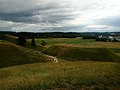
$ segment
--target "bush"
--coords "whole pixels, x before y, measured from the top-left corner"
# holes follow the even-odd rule
[[[42,47],[43,46],[47,45],[46,44],[46,43],[43,39],[41,42]]]

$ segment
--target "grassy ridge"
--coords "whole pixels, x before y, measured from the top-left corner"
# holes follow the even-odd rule
[[[49,48],[44,50],[43,53],[48,54],[54,56],[56,56],[63,59],[68,60],[74,61],[75,59],[75,61],[78,60],[78,61],[83,60],[98,61],[113,61],[111,62],[118,60],[120,60],[120,57],[113,53],[107,49],[103,48],[82,48],[78,47],[64,46],[58,45],[54,45],[50,47]]]
[[[99,90],[104,89],[104,90],[108,89],[112,90],[116,90],[120,89],[120,84],[119,86],[120,80],[120,71],[119,73],[120,66],[118,63],[106,62],[63,62],[59,63],[46,63],[32,64],[13,67],[0,69],[0,89],[3,90],[36,90],[47,89],[51,89],[62,88],[67,90],[74,89],[76,90],[81,88],[83,87],[85,88],[88,87],[92,89],[86,89],[88,90],[95,89],[95,90],[99,88]]]
[[[1,41],[0,44],[0,67],[6,67],[15,65],[19,65],[23,64],[32,63],[39,62],[52,61],[52,59],[46,56],[41,53],[34,51],[30,49],[28,49],[24,47],[19,46],[9,42],[5,42]]]

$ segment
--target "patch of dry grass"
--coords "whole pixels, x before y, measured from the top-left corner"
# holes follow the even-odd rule
[[[120,80],[120,74],[119,70],[120,68],[120,64],[116,63],[108,62],[95,62],[90,61],[86,62],[69,62],[51,63],[42,63],[25,65],[7,68],[0,69],[0,89],[3,90],[31,90],[50,89],[55,89],[59,88],[66,89],[71,90],[69,89],[86,88],[95,88],[93,89],[100,88],[105,88],[109,89],[110,88],[117,89],[115,88],[120,89],[120,84],[119,86]]]

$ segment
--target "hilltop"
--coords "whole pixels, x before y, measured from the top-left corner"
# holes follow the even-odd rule
[[[106,48],[99,47],[93,48],[91,48],[87,47],[89,48],[85,48],[77,47],[68,45],[64,46],[66,45],[53,45],[47,48],[48,49],[43,50],[43,53],[50,55],[55,56],[59,58],[61,58],[65,60],[74,61],[103,61],[108,62],[106,61],[111,62],[112,62],[120,60],[120,57],[115,54],[108,49]]]

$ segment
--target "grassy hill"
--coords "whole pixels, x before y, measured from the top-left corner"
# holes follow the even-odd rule
[[[15,44],[12,44],[18,40],[14,37],[9,36],[9,40],[5,41],[0,41],[0,90],[47,90],[45,89],[52,90],[119,90],[120,88],[120,64],[113,61],[117,61],[120,60],[120,47],[120,43],[106,43],[102,42],[97,43],[93,40],[88,42],[84,41],[83,40],[77,43],[76,42],[80,39],[78,39],[74,43],[74,39],[62,39],[54,39],[51,41],[44,47],[39,47],[39,45],[40,41],[36,42],[38,46],[35,48],[31,47],[30,44],[31,39],[27,42],[25,47],[22,47]],[[54,60],[53,59],[53,58],[49,56],[45,55],[46,54],[51,55],[65,60],[62,60],[57,63],[49,62]],[[38,52],[42,49],[45,54]],[[45,63],[36,63],[38,62],[47,62]],[[62,41],[62,43],[60,42],[58,43],[57,41]],[[11,43],[6,41],[10,41],[13,42]],[[93,44],[89,45],[91,41],[92,43]],[[44,39],[46,40],[50,40],[52,39]],[[56,40],[56,43],[53,41],[54,40]],[[70,62],[70,61],[74,61],[75,62]],[[81,43],[81,45],[77,44]],[[54,45],[56,44],[60,44],[58,45]],[[103,62],[100,61],[105,61]],[[11,67],[8,66],[13,66]]]
[[[120,88],[120,74],[119,70],[120,68],[120,64],[112,62],[103,62],[81,61],[77,62],[67,62],[53,63],[47,62],[49,63],[42,63],[30,64],[18,66],[13,67],[5,68],[0,69],[0,90],[119,90]]]
[[[120,57],[108,50],[109,49],[103,48],[88,48],[74,47],[69,45],[68,47],[68,45],[64,46],[60,45],[54,45],[52,46],[51,46],[44,50],[43,53],[54,56],[67,60],[74,61],[78,60],[77,61],[85,60],[84,61],[88,60],[87,61],[89,60],[92,61],[113,61],[111,62],[115,61],[120,60]]]
[[[1,41],[0,42],[0,68],[3,67],[7,67],[9,66],[18,65],[32,63],[41,62],[52,61],[52,58],[48,57],[41,53],[34,51],[34,50],[19,46],[9,42]]]

